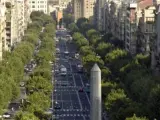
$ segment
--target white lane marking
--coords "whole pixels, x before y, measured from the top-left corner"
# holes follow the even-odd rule
[[[71,95],[70,91],[69,93],[71,105],[71,111],[73,109],[73,105]]]
[[[74,83],[74,86],[76,86],[75,78],[73,74],[72,75]]]
[[[82,109],[82,105],[79,95],[78,91],[76,91],[78,98],[78,99],[80,106],[81,111]]]
[[[83,114],[83,120],[86,120],[84,116]]]
[[[80,77],[81,82],[83,87],[84,87],[84,83],[83,83],[81,75],[79,75]]]

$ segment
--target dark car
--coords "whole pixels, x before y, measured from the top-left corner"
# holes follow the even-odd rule
[[[79,92],[83,92],[83,88],[81,88],[80,87]]]
[[[61,107],[59,103],[57,102],[55,102],[54,108],[57,109],[61,109]]]

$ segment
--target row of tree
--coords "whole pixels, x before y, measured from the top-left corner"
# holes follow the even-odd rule
[[[112,41],[110,40],[113,39],[111,34],[107,34],[102,37],[99,32],[92,27],[86,18],[81,18],[77,20],[77,23],[72,23],[67,26],[70,30],[74,41],[77,46],[77,49],[80,53],[82,57],[82,61],[88,72],[96,61],[102,70],[102,81],[103,101],[105,102],[105,106],[111,120],[133,120],[131,119],[138,120],[145,120],[149,119],[160,118],[159,111],[160,108],[159,103],[160,93],[159,95],[160,87],[159,83],[160,81],[159,77],[155,77],[151,74],[150,65],[150,56],[139,54],[133,57],[121,48],[120,42],[116,40]],[[138,116],[145,116],[148,118],[139,118],[132,114],[136,114]]]
[[[38,40],[39,33],[41,29],[42,23],[41,25],[39,21],[32,20],[34,21],[30,24],[28,26],[27,30],[23,39],[22,38],[22,42],[17,45],[15,49],[11,52],[4,52],[3,57],[3,61],[0,62],[0,113],[1,115],[4,111],[5,113],[5,108],[7,108],[9,102],[19,97],[20,90],[19,87],[19,82],[23,79],[24,73],[24,65],[28,63],[32,57],[34,49]],[[45,16],[44,17],[45,19]]]
[[[24,102],[22,106],[23,106],[23,110],[16,115],[15,119],[18,120],[24,120],[28,119],[33,120],[48,120],[51,115],[46,112],[49,110],[51,103],[51,95],[53,88],[51,81],[52,76],[51,71],[52,67],[50,63],[53,62],[54,62],[54,58],[55,46],[53,39],[55,35],[55,24],[51,17],[40,12],[32,12],[31,17],[32,21],[37,21],[38,23],[41,27],[45,26],[43,30],[44,31],[39,34],[38,34],[41,41],[41,45],[38,54],[33,58],[36,60],[37,66],[36,68],[30,76],[29,80],[27,82],[26,86],[27,98]]]

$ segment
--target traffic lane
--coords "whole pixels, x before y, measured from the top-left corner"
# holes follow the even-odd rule
[[[74,75],[74,79],[75,79],[76,86],[80,86],[83,87],[83,85],[81,79],[79,75]]]
[[[55,101],[60,100],[61,100],[61,91],[55,91],[57,92],[53,93],[55,97],[54,96]]]
[[[71,65],[72,72],[77,73],[78,72],[77,68],[78,67],[74,64]]]
[[[76,95],[76,91],[73,91],[71,94],[71,99],[73,107],[73,109],[80,109],[80,106],[77,94]]]
[[[85,84],[90,84],[89,79],[87,79],[87,78],[84,74],[80,74],[81,79],[85,87],[87,85]]]
[[[84,92],[79,92],[80,100],[84,111],[85,110],[89,110],[90,109],[90,105],[86,95]]]

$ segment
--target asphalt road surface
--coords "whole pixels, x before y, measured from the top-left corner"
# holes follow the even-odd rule
[[[53,103],[53,113],[55,119],[58,120],[90,120],[89,113],[90,115],[90,97],[89,93],[85,92],[86,91],[80,92],[78,91],[82,88],[85,88],[89,81],[85,76],[83,73],[78,73],[77,66],[79,64],[81,64],[80,60],[74,58],[70,59],[66,58],[66,56],[71,56],[75,54],[76,53],[76,49],[74,44],[71,44],[66,41],[67,40],[61,39],[60,39],[56,47],[60,49],[60,54],[57,54],[56,57],[56,61],[54,67],[53,79],[54,85],[54,90],[52,100],[54,104],[56,101],[60,107],[61,108],[56,109]],[[67,73],[69,73],[65,76],[62,76],[58,74],[61,73],[57,70],[59,70],[61,65],[64,65],[67,69]],[[64,51],[68,51],[69,53],[69,55],[64,55]],[[59,37],[64,33],[62,33],[57,37]]]

